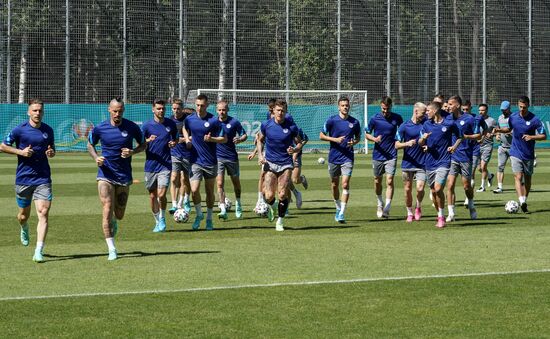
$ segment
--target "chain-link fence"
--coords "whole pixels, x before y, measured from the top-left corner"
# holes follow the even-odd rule
[[[113,1],[101,0],[3,0],[0,5],[0,102],[21,102],[31,97],[39,97],[49,103],[89,103],[104,102],[117,95],[123,96],[128,102],[139,103],[150,102],[153,97],[184,97],[191,89],[204,88],[357,90],[368,90],[371,101],[389,93],[399,105],[430,100],[434,93],[459,94],[475,103],[486,102],[493,104],[527,94],[536,105],[550,105],[550,2],[546,0],[451,0],[447,1],[399,0],[373,1],[330,0],[152,0],[148,1],[126,0]]]

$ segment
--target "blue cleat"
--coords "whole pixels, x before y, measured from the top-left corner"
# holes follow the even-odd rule
[[[213,230],[214,228],[213,221],[209,219],[207,219],[206,222],[206,230],[209,231]]]
[[[224,221],[227,221],[228,220],[228,216],[227,213],[223,213],[221,212],[218,214],[218,218]],[[208,220],[207,221],[208,223]]]
[[[45,261],[42,252],[40,250],[36,249],[33,257],[33,261],[37,263],[43,263]]]
[[[196,216],[194,221],[192,225],[192,230],[198,230],[200,228],[200,224],[204,217],[202,214]]]
[[[23,246],[28,246],[29,244],[30,239],[29,230],[28,226],[24,227],[21,227],[20,235],[20,239]]]
[[[236,204],[235,212],[235,216],[237,219],[241,219],[242,217],[242,207],[238,201]]]
[[[117,259],[118,257],[116,249],[112,249],[114,250],[109,250],[108,259],[108,261],[113,261]]]
[[[159,220],[155,229],[157,229],[157,232],[165,232],[166,228],[166,222],[164,216],[163,218],[159,218]]]
[[[169,214],[173,215],[177,209],[178,208],[174,206],[169,209]]]
[[[338,223],[346,223],[345,218],[343,214],[344,213],[338,213],[337,218],[336,218]]]
[[[184,203],[183,209],[188,213],[190,213],[191,209],[190,201],[189,200],[185,202]]]
[[[335,215],[334,220],[338,222],[338,218],[340,213],[340,209],[337,208],[336,211]]]

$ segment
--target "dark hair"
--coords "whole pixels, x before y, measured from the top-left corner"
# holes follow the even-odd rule
[[[203,94],[199,94],[196,98],[196,100],[203,100],[207,102],[208,102],[208,98],[207,95]]]
[[[348,104],[350,103],[350,99],[346,96],[341,96],[340,98],[339,96],[338,103],[339,105],[339,103],[344,101],[348,102]]]
[[[428,107],[433,107],[438,111],[442,108],[442,104],[440,102],[436,101],[432,101],[432,102],[428,104]]]
[[[438,93],[434,96],[434,100],[436,98],[442,101],[443,101],[445,100],[445,96],[440,92]]]
[[[274,107],[277,106],[282,107],[286,113],[288,106],[286,101],[282,99],[277,99],[274,103]]]
[[[468,98],[467,101],[466,99],[462,105],[463,106],[470,106],[471,108],[472,104],[471,102]]]
[[[153,100],[152,106],[159,105],[165,106],[166,104],[165,100],[161,99],[157,99],[159,98]]]
[[[38,104],[43,106],[44,105],[42,100],[35,98],[33,98],[28,101],[28,106],[30,106],[34,104]]]
[[[188,114],[193,114],[194,112],[194,110],[193,109],[188,107],[184,107],[182,110],[183,113]]]
[[[488,105],[484,103],[483,103],[478,106],[479,108],[484,107],[487,109],[488,112]]]
[[[384,104],[388,106],[391,106],[393,101],[392,101],[391,97],[387,96],[383,96],[381,100],[381,104]]]
[[[178,98],[175,98],[172,100],[172,104],[176,104],[180,106],[183,106],[183,102],[182,100]]]
[[[521,102],[527,104],[528,107],[530,105],[530,101],[529,97],[525,96],[520,96],[518,100],[518,102]]]
[[[109,104],[114,104],[112,103],[120,104],[124,106],[124,103],[122,97],[118,96],[115,97],[111,100]]]
[[[461,97],[457,95],[452,95],[454,96],[449,97],[448,101],[453,100],[457,101],[460,104],[458,105],[462,105],[462,99]]]

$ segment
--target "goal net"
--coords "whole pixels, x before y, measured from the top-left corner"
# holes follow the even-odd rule
[[[238,119],[249,136],[248,141],[237,146],[239,151],[250,151],[253,147],[253,137],[260,129],[261,123],[267,119],[268,111],[267,104],[270,98],[287,100],[288,105],[288,112],[293,118],[296,123],[309,137],[309,141],[304,148],[304,152],[327,152],[329,148],[329,142],[319,141],[319,134],[323,127],[324,122],[332,115],[338,114],[337,102],[339,97],[344,96],[349,98],[351,107],[350,115],[359,120],[363,129],[367,120],[367,91],[332,91],[310,90],[258,90],[236,89],[198,89],[189,92],[186,102],[187,106],[194,107],[194,101],[197,95],[204,94],[209,98],[209,104],[208,111],[216,115],[216,101],[223,99],[229,102],[230,106],[229,115]],[[361,145],[356,146],[356,151],[365,149],[365,142]]]

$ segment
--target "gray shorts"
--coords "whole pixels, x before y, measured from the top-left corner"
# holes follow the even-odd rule
[[[481,147],[480,152],[481,150],[481,161],[485,162],[483,163],[488,163],[490,160],[492,155],[493,149],[493,147],[489,145],[484,147]]]
[[[430,171],[430,170],[426,171],[427,179],[429,186],[433,188],[433,187],[435,183],[439,183],[441,186],[445,186],[446,181],[449,173],[449,168],[440,167],[438,168]]]
[[[507,162],[510,157],[510,148],[506,148],[501,146],[499,146],[498,151],[498,171],[499,173],[503,173]]]
[[[417,169],[402,169],[402,177],[403,181],[414,181],[412,180],[419,181],[426,181],[426,172],[424,169],[420,169],[416,168]]]
[[[394,176],[396,172],[397,159],[392,159],[384,161],[372,160],[373,172],[374,177],[379,177],[386,173],[387,175]]]
[[[301,153],[295,158],[297,159],[293,162],[294,168],[301,168],[302,166],[302,153]]]
[[[472,173],[472,163],[470,162],[459,162],[452,160],[448,175],[451,175],[456,176],[460,175],[464,178],[469,179],[467,180],[471,179]]]
[[[353,169],[353,163],[351,162],[347,162],[342,164],[337,164],[329,163],[328,167],[329,175],[332,178],[343,176],[346,176],[351,177]]]
[[[534,167],[534,161],[533,159],[529,160],[522,160],[518,158],[511,156],[510,159],[511,159],[512,171],[514,173],[522,173],[526,175],[531,176],[533,175]]]
[[[293,168],[293,164],[288,164],[282,165],[276,164],[266,160],[266,161],[263,165],[262,170],[265,172],[271,172],[277,174],[279,174],[289,169],[292,170]]]
[[[50,201],[53,199],[51,182],[47,184],[35,185],[15,185],[16,200],[19,207],[24,208],[30,206],[32,200],[45,200]]]
[[[224,176],[227,170],[227,174],[231,177],[239,177],[240,175],[240,171],[239,160],[235,161],[223,159],[218,159],[217,170],[217,175],[220,176]]]
[[[191,171],[191,165],[189,161],[189,160],[173,156],[171,157],[172,165],[172,172],[184,172],[190,175]]]
[[[145,172],[145,186],[148,191],[151,191],[156,189],[160,187],[168,187],[170,182],[170,176],[171,172],[169,171],[163,171],[158,173],[150,172]]]
[[[476,170],[475,169],[480,165],[481,155],[473,155],[472,160],[472,169]]]
[[[199,181],[203,179],[203,178],[207,179],[211,179],[216,178],[217,174],[217,165],[211,166],[202,166],[198,164],[192,164],[191,167],[191,176],[190,180],[193,181]]]

